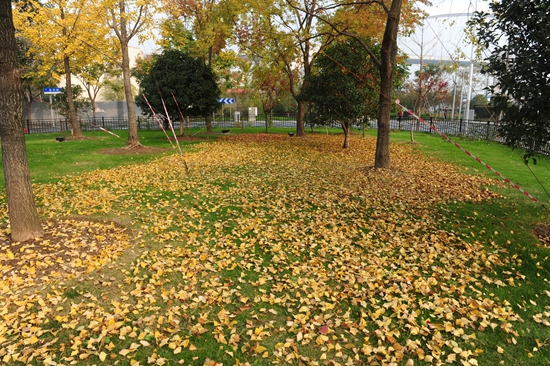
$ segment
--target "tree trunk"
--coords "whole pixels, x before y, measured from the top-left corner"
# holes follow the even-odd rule
[[[42,236],[43,231],[34,200],[27,158],[24,131],[23,106],[23,92],[19,72],[17,68],[17,52],[12,15],[11,0],[0,0],[0,128],[0,134],[2,149],[2,158],[4,170],[6,190],[12,239],[16,241],[21,241]]]
[[[96,121],[96,103],[95,98],[90,98],[92,107],[92,116],[93,122],[95,125]]]
[[[389,11],[381,49],[381,65],[380,72],[381,78],[379,107],[377,140],[375,156],[375,168],[390,168],[390,128],[391,98],[393,86],[393,80],[396,56],[397,54],[397,35],[399,24],[402,2],[404,0],[393,0]]]
[[[25,127],[25,131],[27,131],[27,133],[31,133],[27,129],[32,121],[31,119],[32,111],[32,102],[33,102],[32,98],[25,102],[27,111],[27,124]]]
[[[72,135],[79,138],[83,136],[78,119],[77,113],[74,101],[74,98],[72,90],[71,77],[72,73],[70,67],[69,57],[65,55],[63,59],[64,63],[66,84],[66,93],[69,110],[69,120],[71,127]]]
[[[304,121],[305,117],[305,113],[306,109],[305,102],[299,101],[298,104],[297,126],[296,136],[305,136],[305,125]]]
[[[344,149],[349,148],[350,129],[350,125],[347,123],[342,123],[342,125],[344,133],[344,140],[343,147]]]
[[[212,127],[212,117],[209,112],[205,116],[205,121],[206,125],[207,133],[211,133],[213,132]]]
[[[64,54],[63,61],[64,68],[65,74],[65,83],[66,95],[68,104],[69,112],[69,120],[71,127],[71,134],[76,137],[82,137],[82,134],[79,123],[75,106],[72,90],[71,75],[72,75],[69,58],[67,54]],[[65,19],[64,9],[62,7],[60,15],[61,19]],[[62,31],[64,37],[67,38],[67,29],[64,27]]]
[[[125,98],[127,106],[128,118],[128,134],[127,147],[136,147],[141,145],[138,134],[137,118],[136,117],[134,97],[132,91],[130,67],[130,60],[128,46],[128,41],[121,41],[122,63],[122,69],[123,79]]]
[[[183,115],[179,125],[179,136],[185,136],[185,132],[184,128],[185,122],[186,117],[183,117]]]

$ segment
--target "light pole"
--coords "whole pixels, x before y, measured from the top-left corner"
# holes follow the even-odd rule
[[[466,129],[468,126],[468,121],[470,118],[470,105],[472,90],[473,77],[474,65],[474,44],[472,43],[471,53],[470,60],[470,65],[469,82],[468,93],[467,95],[466,108],[465,112],[467,116],[467,118],[465,118],[466,122]],[[474,11],[477,11],[477,0],[476,1],[475,7]]]

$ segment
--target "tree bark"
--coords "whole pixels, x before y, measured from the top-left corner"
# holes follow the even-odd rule
[[[69,110],[69,119],[73,137],[83,137],[78,118],[74,101],[74,96],[72,92],[71,76],[72,74],[68,55],[63,57],[64,62],[66,85],[66,93]]]
[[[344,140],[343,147],[344,149],[349,148],[350,129],[350,125],[346,123],[342,123],[342,125],[344,132]]]
[[[128,136],[127,147],[136,147],[141,145],[138,134],[138,130],[134,99],[132,91],[130,68],[130,61],[128,45],[128,41],[121,41],[122,61],[122,69],[124,88],[125,98],[127,106],[128,118]],[[122,27],[123,31],[126,27]]]
[[[298,105],[297,126],[296,136],[305,136],[305,122],[304,124],[306,107],[304,102],[299,100]]]
[[[80,127],[78,119],[72,91],[71,75],[72,75],[69,58],[68,54],[64,54],[63,61],[65,76],[66,95],[68,104],[69,112],[69,120],[71,127],[71,132],[73,136],[78,137],[82,137],[82,133]],[[67,39],[67,29],[64,27],[62,31],[63,36]],[[60,15],[61,19],[65,19],[65,13],[62,7]]]
[[[393,0],[389,11],[381,49],[381,66],[380,70],[381,78],[379,107],[377,140],[375,156],[375,168],[390,168],[390,127],[391,99],[396,56],[397,54],[397,38],[401,9],[403,0]]]
[[[43,235],[43,230],[35,204],[27,158],[24,131],[23,104],[23,92],[19,72],[17,66],[17,51],[11,4],[11,0],[0,0],[0,133],[6,190],[12,239],[16,241],[22,241]]]
[[[212,125],[212,117],[210,113],[207,113],[205,116],[205,121],[207,133],[211,133],[213,132]]]

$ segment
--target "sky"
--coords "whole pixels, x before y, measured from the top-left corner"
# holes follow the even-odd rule
[[[424,7],[429,14],[431,15],[454,14],[452,13],[467,14],[469,10],[471,14],[476,9],[480,11],[483,10],[488,10],[489,8],[487,0],[432,0],[432,6],[428,7]]]
[[[459,14],[462,16],[455,16],[444,21],[445,18],[439,18],[430,20],[431,27],[435,29],[435,34],[448,32],[454,36],[462,32],[453,27],[449,26],[450,21],[455,20],[456,23],[464,23],[467,19],[469,14],[473,13],[474,9],[481,10],[489,10],[488,0],[431,0],[432,6],[421,6],[431,16],[437,16],[449,14]],[[141,48],[146,53],[153,53],[158,47],[153,40],[149,40],[140,45],[136,39],[131,42],[132,46]],[[446,43],[445,37],[442,35],[440,40]],[[454,37],[454,43],[456,43],[456,37]]]
[[[472,16],[475,11],[489,11],[488,0],[432,0],[432,5],[428,7],[422,7],[430,16],[424,20],[423,25],[417,27],[414,33],[409,37],[401,37],[399,40],[400,49],[408,55],[410,61],[413,65],[418,62],[421,57],[425,60],[433,60],[434,62],[455,60],[458,61],[469,62],[472,55],[472,46],[467,42],[466,23]]]

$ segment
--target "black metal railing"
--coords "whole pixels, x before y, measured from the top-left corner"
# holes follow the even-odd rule
[[[430,117],[425,118],[425,124],[411,117],[404,118],[391,118],[389,127],[393,130],[407,131],[412,129],[416,132],[435,133],[430,127],[431,125],[439,132],[449,136],[459,136],[474,139],[504,142],[497,132],[497,124],[492,121],[475,121],[459,119],[449,119]],[[226,129],[237,128],[250,128],[267,129],[275,127],[290,128],[296,128],[297,115],[290,113],[279,115],[269,115],[249,116],[246,112],[236,116],[213,116],[211,123],[213,128],[222,128]],[[83,118],[79,119],[81,131],[96,131],[102,128],[108,130],[128,130],[128,122],[126,118],[113,118],[101,117],[99,118]],[[27,133],[67,132],[71,130],[70,123],[65,119],[48,120],[44,119],[27,120],[25,128]],[[168,129],[168,121],[152,117],[138,116],[137,120],[138,130],[160,130],[159,120]],[[206,128],[204,117],[191,117],[184,124],[184,128]],[[366,121],[368,127],[377,129],[377,120]],[[545,149],[541,149],[538,153],[550,155],[550,146]],[[177,131],[180,127],[180,122],[176,121],[173,126]],[[359,121],[354,125],[361,129],[363,121]],[[310,120],[307,127],[316,127]],[[339,127],[339,123],[332,123],[331,127]]]
[[[214,128],[238,128],[251,127],[266,128],[266,123],[268,128],[275,127],[281,127],[296,128],[296,116],[292,114],[284,114],[286,115],[268,116],[262,116],[250,117],[245,115],[238,118],[226,116],[213,117],[211,123]],[[25,121],[25,129],[27,133],[40,133],[67,132],[71,130],[71,126],[68,120],[64,119],[36,119]],[[80,127],[82,131],[96,131],[102,128],[108,130],[128,130],[128,124],[127,118],[113,118],[101,117],[99,118],[79,118]],[[161,130],[160,122],[166,129],[168,126],[168,121],[161,118],[139,116],[137,119],[138,130]],[[190,117],[184,124],[184,128],[205,128],[205,121],[204,117]],[[179,129],[180,125],[180,121],[174,121],[174,128]]]

